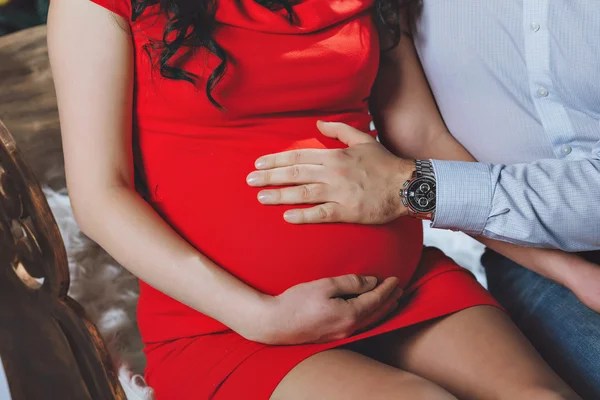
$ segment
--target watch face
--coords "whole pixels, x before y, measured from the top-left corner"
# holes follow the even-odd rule
[[[435,180],[427,177],[421,177],[412,182],[408,187],[406,191],[406,197],[412,209],[418,212],[430,212],[434,211],[436,203],[436,191]]]

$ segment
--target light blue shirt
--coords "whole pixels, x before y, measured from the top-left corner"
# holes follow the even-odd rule
[[[433,227],[458,230],[523,245],[558,248],[569,251],[600,250],[600,0],[424,0],[415,40],[422,63],[441,112],[449,130],[481,163],[469,163],[433,160],[437,180],[437,209]]]

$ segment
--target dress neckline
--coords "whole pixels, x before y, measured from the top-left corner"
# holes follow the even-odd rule
[[[296,19],[292,25],[289,20],[286,10],[272,11],[252,0],[219,0],[217,4],[216,19],[220,24],[228,25],[260,32],[284,34],[299,34],[315,32],[332,26],[368,10],[373,4],[373,0],[300,0],[293,7]]]

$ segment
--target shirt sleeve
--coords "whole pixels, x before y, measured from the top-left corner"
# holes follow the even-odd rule
[[[437,183],[437,202],[435,218],[432,227],[445,229],[460,230],[473,235],[482,235],[490,238],[527,246],[555,248],[567,251],[588,251],[600,249],[600,143],[598,141],[590,157],[571,161],[555,159],[543,160],[526,164],[506,165],[432,160]]]
[[[122,17],[128,21],[131,21],[132,13],[132,6],[131,1],[127,0],[90,0],[94,3]]]

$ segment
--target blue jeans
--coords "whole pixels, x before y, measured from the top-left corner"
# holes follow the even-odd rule
[[[489,289],[492,294],[507,310],[513,320],[551,367],[585,400],[600,400],[600,315],[583,305],[572,292],[560,285],[522,267],[497,253],[488,250],[482,257],[482,262],[486,269]],[[587,254],[600,264],[600,252]]]

